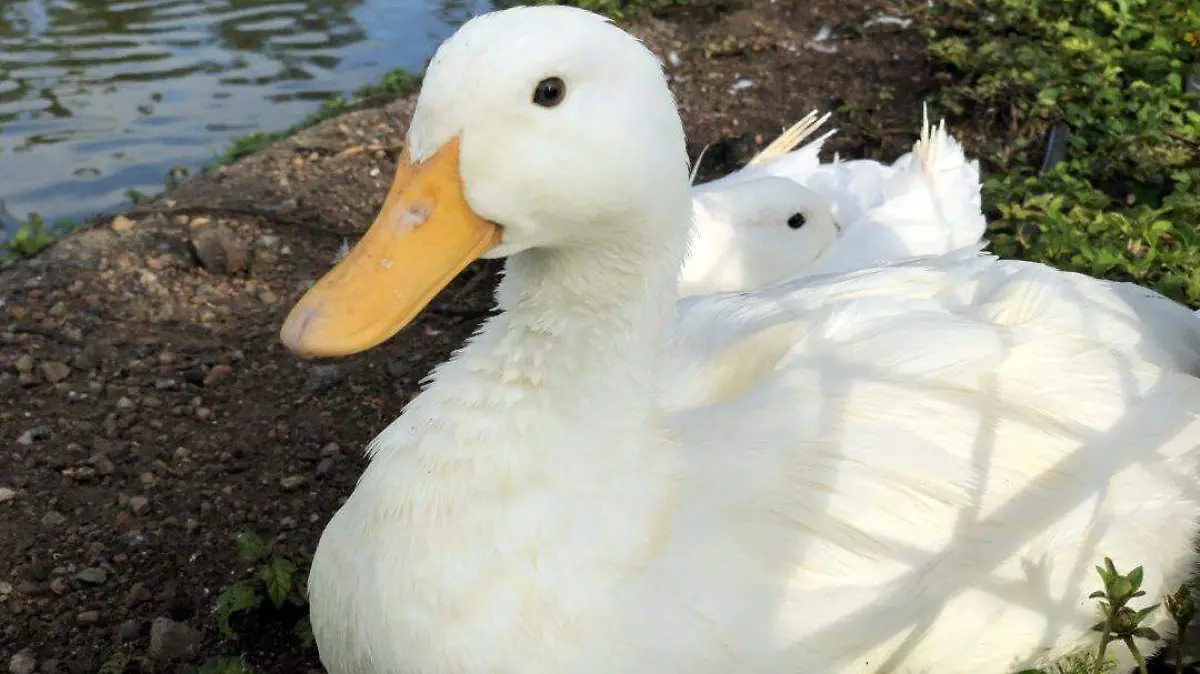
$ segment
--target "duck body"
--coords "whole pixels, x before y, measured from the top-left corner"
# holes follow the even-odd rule
[[[402,672],[870,672],[1014,672],[1093,647],[1095,562],[1109,555],[1122,570],[1144,564],[1148,600],[1186,580],[1196,565],[1191,524],[1200,512],[1196,491],[1199,382],[1184,363],[1200,351],[1194,317],[1161,299],[1031,265],[966,256],[937,263],[911,263],[817,284],[756,309],[773,314],[751,330],[772,334],[769,369],[741,394],[713,396],[720,404],[685,406],[624,429],[602,394],[533,384],[580,377],[579,370],[557,372],[556,351],[575,351],[576,334],[549,335],[537,346],[488,343],[488,330],[436,376],[470,398],[428,390],[374,443],[372,464],[322,537],[310,578],[314,627],[330,674]],[[694,304],[679,320],[697,330],[712,317],[747,310],[723,298]],[[1126,334],[1099,334],[1088,326],[1097,315],[1129,323]],[[1131,298],[1159,310],[1152,324],[1127,307]],[[1192,337],[1176,345],[1158,338],[1155,327]],[[1169,635],[1171,621],[1161,610],[1149,624]],[[777,400],[788,400],[791,415],[770,414]],[[597,369],[619,354],[592,353]],[[694,383],[704,372],[673,372]],[[529,328],[505,320],[505,333]],[[511,370],[521,361],[547,367]]]
[[[312,628],[329,674],[796,674],[802,672],[1010,672],[1048,664],[1091,647],[1097,618],[1094,566],[1109,556],[1121,570],[1143,565],[1146,606],[1187,578],[1197,562],[1193,544],[1200,508],[1200,316],[1149,291],[965,250],[852,272],[815,275],[760,290],[677,298],[677,272],[686,254],[691,204],[681,125],[656,60],[629,36],[587,12],[561,7],[507,9],[470,21],[439,49],[428,70],[409,134],[411,164],[402,165],[385,207],[360,244],[297,304],[280,335],[301,356],[335,355],[368,349],[398,331],[464,263],[480,255],[508,258],[496,298],[501,313],[488,321],[369,446],[370,466],[322,534],[308,578]],[[1173,623],[1160,607],[1147,623],[1166,636]],[[612,149],[618,128],[627,143]]]

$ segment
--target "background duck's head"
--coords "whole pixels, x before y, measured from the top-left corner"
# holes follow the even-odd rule
[[[532,249],[609,248],[614,259],[651,241],[683,240],[689,204],[687,162],[682,126],[658,59],[639,42],[598,15],[566,6],[512,8],[472,19],[438,49],[426,73],[408,135],[408,145],[383,209],[359,244],[303,297],[284,323],[280,338],[296,353],[309,356],[343,355],[371,348],[402,329],[466,264],[479,257],[505,257]]]

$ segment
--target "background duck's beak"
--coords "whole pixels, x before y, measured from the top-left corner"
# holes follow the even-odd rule
[[[412,320],[461,270],[500,241],[500,228],[476,215],[466,202],[458,168],[459,154],[457,137],[424,162],[412,166],[407,160],[407,151],[400,162],[386,201],[371,227],[352,251],[303,296],[284,321],[280,334],[282,342],[296,354],[307,357],[348,355],[368,349],[390,338]]]

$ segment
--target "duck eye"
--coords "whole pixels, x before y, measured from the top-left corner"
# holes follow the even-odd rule
[[[565,98],[566,86],[562,79],[557,77],[551,77],[543,80],[538,83],[534,91],[532,99],[534,103],[540,106],[548,108],[555,107]]]
[[[793,229],[799,229],[806,224],[807,220],[804,214],[799,212],[790,216],[787,221],[788,226]]]

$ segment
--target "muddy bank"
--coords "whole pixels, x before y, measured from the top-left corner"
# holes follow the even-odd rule
[[[221,655],[241,656],[260,673],[319,671],[315,651],[292,632],[302,610],[264,611],[234,622],[233,637],[220,632],[213,610],[216,597],[251,568],[238,559],[232,536],[243,529],[255,530],[283,556],[303,565],[330,514],[349,493],[362,466],[359,450],[402,408],[423,376],[468,334],[488,311],[495,264],[480,264],[445,291],[413,326],[381,348],[333,363],[298,362],[275,338],[281,319],[298,296],[368,224],[387,188],[412,106],[411,98],[330,120],[227,167],[193,178],[162,198],[66,238],[37,256],[0,270],[0,617],[0,664],[13,672],[95,672],[104,664],[130,671],[171,671]],[[701,178],[723,174],[741,164],[789,123],[815,108],[833,111],[840,132],[827,147],[846,156],[895,157],[911,144],[919,127],[921,96],[932,85],[917,33],[889,23],[861,29],[871,19],[900,11],[888,2],[755,0],[721,9],[682,7],[636,21],[630,28],[666,59],[695,158],[706,145]],[[813,42],[823,25],[832,36]]]

